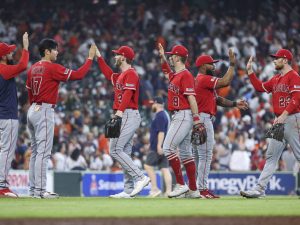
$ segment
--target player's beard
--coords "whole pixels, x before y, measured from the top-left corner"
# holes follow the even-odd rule
[[[284,66],[285,65],[275,65],[275,69],[278,71],[282,70]]]
[[[120,67],[122,63],[121,59],[117,59],[115,62],[115,66],[118,68],[120,68]]]
[[[211,76],[215,76],[214,70],[208,69],[206,70],[206,74]]]

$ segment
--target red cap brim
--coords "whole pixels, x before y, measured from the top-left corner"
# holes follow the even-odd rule
[[[118,50],[113,50],[111,51],[115,53],[115,54],[119,54]]]
[[[281,57],[275,54],[270,54],[271,57],[275,58],[279,58]]]
[[[13,52],[16,48],[16,45],[9,45],[9,53]]]
[[[219,60],[213,60],[213,63],[215,63],[219,62]]]
[[[174,54],[171,52],[165,52],[165,54]]]

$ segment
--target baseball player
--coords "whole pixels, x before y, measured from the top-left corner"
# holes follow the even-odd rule
[[[114,100],[113,109],[116,111],[114,116],[122,117],[122,124],[119,138],[111,138],[110,143],[110,154],[115,160],[119,162],[123,169],[124,173],[124,192],[109,196],[113,198],[131,198],[138,194],[144,187],[148,185],[150,181],[149,177],[145,176],[141,170],[134,163],[131,157],[132,147],[132,140],[135,132],[138,128],[141,122],[141,117],[138,110],[139,86],[139,77],[132,64],[135,54],[132,48],[126,46],[122,46],[118,49],[113,51],[115,54],[115,65],[120,69],[120,73],[114,73],[110,67],[105,62],[98,49],[97,50],[96,54],[98,58],[98,64],[102,72],[105,76],[107,80],[111,81],[114,91]],[[136,181],[135,186],[134,181]]]
[[[252,190],[244,191],[240,191],[241,196],[248,198],[259,198],[265,196],[265,190],[269,181],[277,167],[278,161],[287,143],[291,146],[296,159],[300,162],[300,138],[299,140],[300,132],[300,78],[298,73],[292,69],[291,64],[293,57],[292,53],[286,49],[281,49],[276,52],[277,53],[272,55],[275,68],[278,73],[269,80],[265,82],[261,82],[256,76],[252,68],[253,56],[251,56],[247,64],[247,73],[253,86],[257,91],[261,92],[272,93],[272,101],[275,117],[274,124],[279,123],[284,123],[284,139],[282,142],[274,139],[268,139],[268,146],[266,154],[266,163],[256,185]]]
[[[46,191],[46,175],[47,163],[50,156],[53,144],[54,128],[54,109],[56,105],[58,96],[58,90],[60,82],[66,82],[69,80],[80,80],[84,78],[92,64],[92,61],[95,55],[96,46],[92,45],[89,51],[88,58],[84,64],[76,71],[55,63],[58,53],[58,45],[56,41],[52,39],[43,39],[39,45],[39,52],[42,58],[41,60],[32,65],[28,72],[26,84],[31,105],[27,114],[27,122],[29,130],[31,134],[31,143],[32,151],[29,168],[30,190],[30,196],[37,198],[59,198],[57,194]]]
[[[28,48],[29,44],[27,31],[23,36],[23,49],[21,58],[18,64],[12,66],[12,52],[16,49],[16,45],[9,45],[5,43],[0,43],[0,196],[15,197],[19,197],[9,189],[9,185],[6,179],[8,175],[12,160],[13,160],[16,146],[18,131],[18,104],[16,84],[15,79],[21,72],[26,70],[29,58]]]
[[[197,191],[196,180],[196,168],[194,159],[192,154],[191,143],[191,131],[193,127],[193,124],[196,125],[200,123],[197,104],[195,97],[194,83],[194,79],[191,73],[186,69],[185,65],[188,55],[188,51],[183,45],[175,45],[170,52],[165,53],[171,55],[169,56],[170,63],[174,68],[175,72],[172,71],[165,56],[163,47],[159,43],[159,53],[161,58],[162,70],[169,81],[168,92],[168,110],[171,111],[172,117],[171,123],[163,145],[163,150],[174,172],[176,179],[176,185],[173,191],[169,193],[168,198],[177,197],[186,193],[186,198],[199,198],[200,196],[199,191]],[[180,158],[185,168],[189,183],[188,187],[184,181],[181,168]],[[180,160],[177,154],[177,147],[179,150]]]
[[[154,118],[151,124],[150,135],[150,151],[145,162],[144,167],[148,174],[150,178],[151,182],[151,189],[149,197],[156,197],[162,194],[161,190],[157,187],[156,176],[154,170],[154,166],[158,166],[163,176],[165,182],[166,192],[166,197],[171,191],[172,179],[167,158],[164,156],[162,147],[163,143],[165,137],[169,126],[170,120],[168,113],[164,109],[164,99],[158,96],[154,98],[154,101],[152,107],[152,112],[156,113]]]
[[[197,58],[195,66],[199,68],[199,72],[195,80],[195,86],[196,98],[201,122],[205,124],[207,135],[207,140],[204,144],[197,146],[193,146],[193,151],[197,160],[198,158],[197,165],[198,165],[197,184],[202,198],[207,198],[211,199],[215,198],[219,198],[219,196],[215,195],[212,191],[208,190],[207,183],[211,165],[214,142],[214,133],[213,124],[217,109],[217,105],[224,107],[237,107],[240,109],[247,109],[248,105],[244,100],[231,101],[217,95],[216,90],[229,85],[233,77],[234,72],[235,58],[233,51],[230,48],[229,53],[230,66],[225,74],[222,78],[218,78],[212,75],[215,68],[214,63],[218,63],[218,60],[214,60],[210,55],[202,55]]]

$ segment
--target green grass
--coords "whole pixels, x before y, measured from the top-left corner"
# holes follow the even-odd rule
[[[4,198],[0,199],[0,218],[82,218],[87,217],[91,218],[110,217],[153,217],[210,216],[300,216],[300,199],[297,197],[268,197],[264,199],[245,199],[238,197],[223,197],[217,200],[201,199],[170,199],[164,198],[150,199],[146,198],[124,199],[94,198],[87,198],[63,197],[59,199],[36,199],[26,198],[12,199]]]

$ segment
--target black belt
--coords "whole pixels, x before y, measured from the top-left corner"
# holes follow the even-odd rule
[[[45,103],[43,104],[47,104],[51,106],[51,108],[55,108],[57,106],[55,104]],[[41,105],[44,103],[40,102],[32,102],[35,103],[37,105]]]
[[[176,113],[180,111],[181,110],[174,110],[169,112],[171,113],[169,114],[174,115]]]

